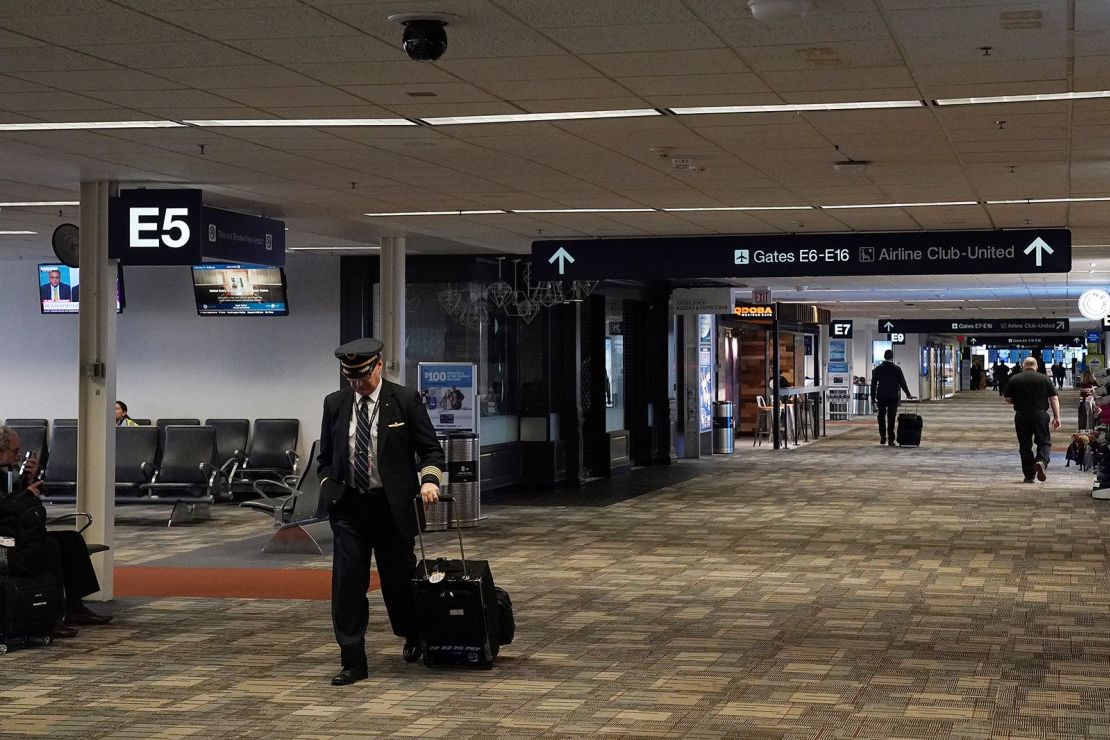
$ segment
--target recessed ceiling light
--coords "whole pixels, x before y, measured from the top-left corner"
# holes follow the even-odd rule
[[[182,121],[186,124],[198,127],[349,127],[371,127],[414,126],[418,124],[413,121],[402,118],[376,119],[352,119],[194,119]]]
[[[424,118],[419,119],[428,125],[453,125],[495,123],[531,122],[641,117],[657,116],[662,115],[657,109],[630,109],[622,110],[584,111],[516,114],[463,116]]]
[[[80,206],[79,201],[27,201],[25,202],[0,202],[0,207],[47,207],[70,206]]]
[[[184,124],[178,122],[165,120],[152,120],[150,121],[117,121],[95,122],[60,122],[6,123],[0,124],[0,131],[68,130],[130,129],[183,127]]]
[[[709,106],[668,108],[670,112],[677,115],[738,114],[793,112],[828,111],[909,108],[920,108],[926,104],[922,100],[899,100],[897,101],[867,101],[831,103],[783,104],[736,106]]]
[[[1019,95],[970,97],[964,98],[938,99],[934,101],[936,105],[943,106],[1007,103],[1018,102],[1033,102],[1062,101],[1110,97],[1110,91],[1103,90],[1101,91],[1090,91]]]

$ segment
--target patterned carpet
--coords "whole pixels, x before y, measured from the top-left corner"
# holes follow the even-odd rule
[[[430,670],[401,662],[399,643],[382,629],[384,615],[377,594],[371,594],[370,680],[336,689],[326,682],[337,666],[326,601],[179,598],[122,599],[113,605],[117,620],[49,648],[22,650],[0,658],[0,737],[108,738],[604,737],[737,738],[993,738],[1110,737],[1110,580],[1107,568],[1110,507],[1089,497],[1091,474],[1065,468],[1059,451],[1046,484],[1023,485],[1009,410],[988,390],[923,406],[925,444],[919,449],[881,448],[873,425],[852,425],[829,439],[788,451],[753,450],[741,439],[734,457],[679,463],[702,473],[606,506],[513,504],[509,500],[484,509],[489,518],[469,534],[470,554],[492,560],[497,581],[513,594],[519,630],[493,670]],[[118,527],[122,564],[253,567],[267,522],[252,512],[217,506],[211,522],[169,531],[142,522],[139,511]],[[282,559],[277,567],[326,568],[325,558]],[[437,552],[451,552],[447,534],[432,535]],[[1075,400],[1067,396],[1064,418],[1073,424]],[[596,489],[606,497],[623,484],[619,480]]]

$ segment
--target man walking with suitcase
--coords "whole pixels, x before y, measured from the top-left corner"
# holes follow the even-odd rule
[[[1025,483],[1033,483],[1034,477],[1041,482],[1046,481],[1046,469],[1050,460],[1051,438],[1048,411],[1050,405],[1052,411],[1051,430],[1057,429],[1061,426],[1059,397],[1052,381],[1045,375],[1039,372],[1036,358],[1028,357],[1023,360],[1021,373],[1010,378],[1005,391],[1005,400],[1014,406],[1015,414],[1014,420]]]
[[[888,349],[884,354],[884,361],[873,369],[871,380],[871,396],[875,399],[877,407],[880,444],[887,444],[891,447],[896,446],[896,420],[897,412],[902,390],[911,401],[914,397],[908,388],[901,368],[893,363],[893,351]]]
[[[380,579],[382,595],[394,635],[405,638],[402,656],[407,663],[420,659],[419,631],[411,580],[415,568],[414,539],[421,526],[413,502],[419,495],[426,507],[438,501],[438,487],[445,459],[427,412],[416,391],[382,379],[382,341],[366,337],[343,345],[335,351],[348,386],[325,397],[318,459],[321,493],[329,502],[329,520],[334,535],[332,614],[335,636],[341,650],[341,671],[332,678],[332,685],[343,686],[369,677],[364,644],[369,613],[370,559],[374,554]]]

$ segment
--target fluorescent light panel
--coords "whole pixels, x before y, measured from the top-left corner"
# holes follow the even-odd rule
[[[79,201],[29,201],[25,202],[0,202],[0,208],[5,207],[45,207],[68,206],[80,206]]]
[[[737,106],[710,106],[671,108],[667,110],[677,115],[734,114],[825,111],[913,108],[920,108],[926,104],[922,100],[902,100],[900,101],[869,101],[834,103],[784,104]]]
[[[148,121],[115,121],[93,122],[58,122],[8,123],[0,124],[0,131],[70,130],[126,129],[183,127],[184,124],[173,121],[163,120],[150,120]]]
[[[1048,198],[1026,199],[996,200],[990,200],[986,201],[987,205],[1006,204],[1034,204],[1057,203],[1088,202],[1097,202],[1110,201],[1110,197],[1068,197],[1064,198]]]
[[[656,109],[629,109],[621,110],[586,111],[487,115],[420,118],[422,122],[433,126],[446,125],[483,124],[525,122],[533,122],[643,117],[658,116],[662,114]]]
[[[349,246],[345,247],[286,247],[287,251],[355,251],[380,250],[381,246]]]
[[[727,211],[775,211],[798,210],[814,210],[813,206],[804,205],[800,206],[754,206],[732,207],[699,207],[677,208],[663,208],[662,211],[667,212],[704,212]]]
[[[468,215],[504,214],[508,211],[497,209],[489,210],[460,210],[438,211],[391,212],[365,213],[363,215],[370,217],[418,216],[435,216]]]
[[[23,230],[0,230],[0,235],[8,236],[21,235],[34,235],[38,232]]]
[[[1110,97],[1110,91],[1103,90],[1101,91],[1088,91],[1021,95],[989,96],[963,98],[939,99],[935,101],[936,105],[943,106],[1030,102],[1064,101]]]
[[[509,213],[518,214],[543,214],[566,213],[621,213],[644,212],[657,212],[657,209],[651,208],[568,208],[566,209],[510,209]]]
[[[199,127],[333,127],[373,127],[412,126],[419,125],[410,120],[402,118],[392,119],[204,119],[184,120],[184,124]]]
[[[923,207],[958,206],[970,206],[978,205],[978,201],[951,201],[949,202],[929,202],[907,203],[865,204],[827,205],[819,206],[823,210],[850,209],[883,208],[900,208]]]

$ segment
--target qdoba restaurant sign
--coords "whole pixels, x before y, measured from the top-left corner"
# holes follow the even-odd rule
[[[734,315],[741,318],[752,319],[760,319],[773,320],[775,317],[775,310],[773,305],[762,305],[736,304],[733,310]]]

